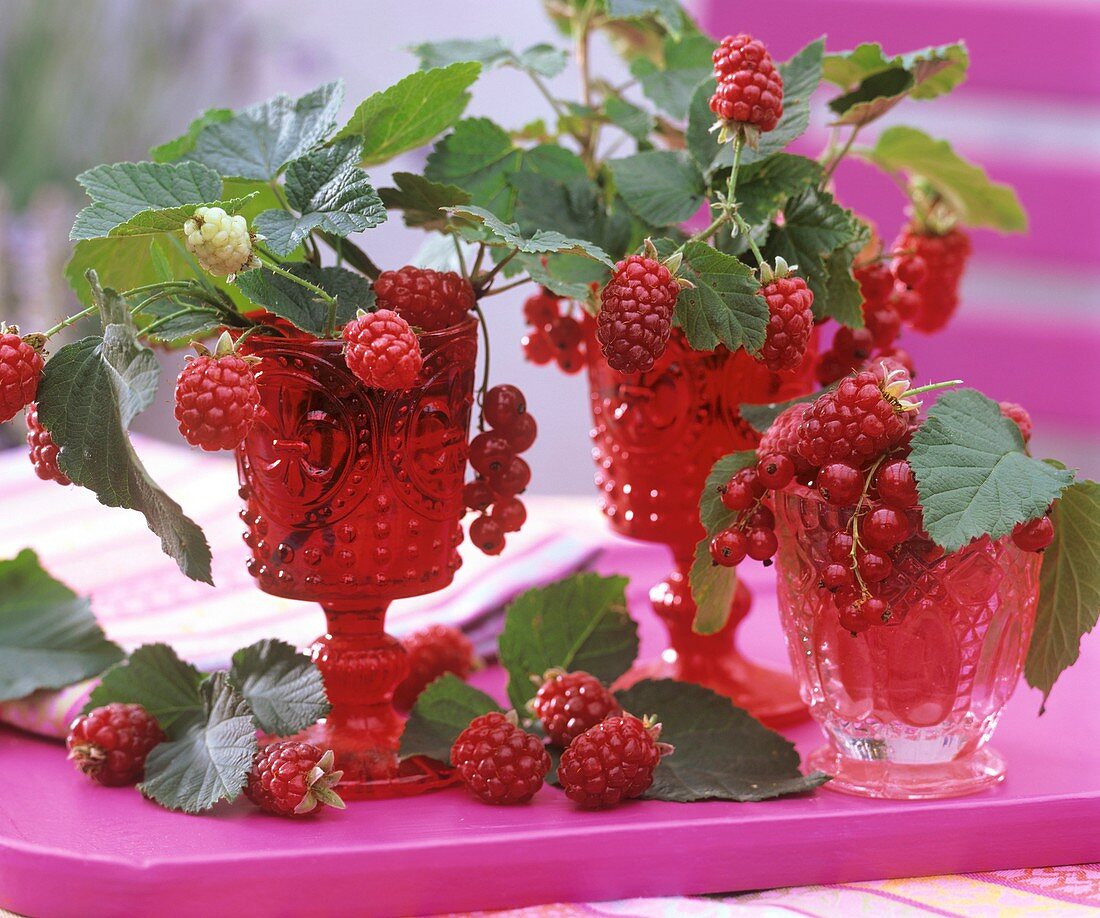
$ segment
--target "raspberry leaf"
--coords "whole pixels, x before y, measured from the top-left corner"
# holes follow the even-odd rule
[[[696,88],[702,80],[710,78],[713,65],[711,56],[716,44],[705,36],[694,34],[679,39],[669,36],[662,43],[660,64],[648,56],[638,56],[630,64],[631,74],[639,83],[645,96],[659,109],[679,121],[685,120]]]
[[[40,689],[57,689],[96,675],[123,657],[122,649],[107,639],[92,613],[89,602],[46,573],[33,550],[22,550],[15,558],[0,561],[0,702],[24,697]]]
[[[986,227],[1005,232],[1026,232],[1027,217],[1015,192],[1010,186],[992,181],[984,170],[958,156],[947,141],[934,139],[918,129],[899,125],[882,131],[873,149],[856,152],[891,174],[901,172],[926,179],[951,206],[964,224],[973,227]]]
[[[288,736],[306,728],[325,716],[330,708],[319,671],[309,657],[284,641],[273,639],[266,639],[234,652],[228,677],[251,707],[257,725],[263,732],[279,736]]]
[[[692,242],[685,246],[681,274],[695,286],[681,290],[677,299],[675,315],[691,346],[698,350],[713,350],[720,342],[732,351],[742,347],[751,352],[757,352],[764,343],[768,312],[767,303],[758,295],[759,283],[750,268],[735,257],[721,252],[702,242]]]
[[[766,224],[783,208],[790,199],[797,197],[807,189],[820,183],[822,170],[818,163],[805,157],[784,153],[778,153],[748,165],[739,173],[736,191],[736,197],[740,214],[749,225],[756,226]],[[722,175],[722,182],[726,181],[728,175]]]
[[[591,290],[588,282],[582,280],[574,281],[560,276],[560,263],[550,262],[553,272],[542,266],[540,257],[520,255],[516,258],[533,282],[548,289],[555,294],[582,303],[590,296]],[[583,264],[593,266],[593,262],[585,260]],[[559,256],[564,259],[570,256]]]
[[[201,724],[203,719],[203,704],[199,689],[204,677],[193,665],[180,659],[174,650],[166,644],[159,643],[139,646],[127,659],[108,670],[90,696],[83,712],[114,702],[140,704],[154,717],[170,739],[180,739],[191,729]]]
[[[673,36],[678,37],[693,24],[688,19],[678,0],[607,0],[607,13],[610,18],[631,20],[653,18]]]
[[[209,809],[220,800],[236,798],[244,787],[257,744],[252,713],[247,702],[233,686],[223,671],[206,678],[198,690],[201,701],[201,719],[178,738],[156,746],[147,757],[144,780],[138,787],[144,795],[169,809],[194,813]]]
[[[1027,456],[1018,426],[1001,414],[998,404],[974,389],[962,389],[941,395],[912,439],[912,450],[909,460],[917,480],[924,525],[934,542],[951,552],[986,534],[995,539],[1008,535],[1016,524],[1041,516],[1074,480],[1074,474]]]
[[[759,801],[812,790],[827,782],[828,776],[818,771],[804,776],[800,770],[800,758],[793,743],[769,729],[727,699],[704,687],[672,680],[646,680],[615,694],[624,708],[637,716],[654,715],[662,725],[660,740],[674,746],[673,754],[661,758],[646,798],[682,802],[706,800]]]
[[[446,226],[447,219],[440,209],[470,203],[471,195],[458,186],[435,182],[414,173],[396,172],[392,177],[397,187],[379,189],[379,195],[386,208],[403,210],[406,225],[427,230],[439,230]]]
[[[58,459],[61,470],[74,482],[92,490],[102,504],[140,511],[151,529],[160,539],[163,551],[175,560],[183,573],[193,579],[212,584],[210,550],[202,531],[151,478],[132,447],[127,431],[134,417],[152,403],[158,387],[159,365],[154,353],[139,343],[125,303],[114,291],[101,289],[93,272],[88,279],[105,325],[103,336],[90,336],[60,349],[47,363],[38,391],[39,416],[61,449]]]
[[[169,163],[177,161],[193,149],[199,135],[207,125],[221,123],[231,120],[234,116],[232,109],[213,108],[205,111],[192,121],[187,130],[183,135],[153,147],[149,151],[150,158],[156,163]]]
[[[552,230],[538,230],[528,236],[524,235],[517,223],[506,223],[484,208],[468,205],[445,209],[456,221],[454,230],[471,241],[483,241],[492,246],[505,246],[526,254],[537,255],[553,253],[563,253],[588,257],[611,268],[613,264],[607,254],[598,246],[587,241],[568,237]]]
[[[289,321],[302,330],[318,336],[325,335],[328,306],[305,287],[266,269],[256,269],[237,276],[236,285],[252,302]],[[369,282],[361,275],[343,268],[333,266],[320,268],[304,263],[290,263],[286,269],[324,290],[337,299],[336,326],[340,327],[353,319],[358,309],[370,311],[375,301],[375,296]]]
[[[508,66],[551,79],[563,71],[568,61],[568,52],[546,44],[537,44],[519,53],[514,52],[500,38],[492,37],[484,39],[460,39],[438,42],[422,43],[409,48],[417,56],[422,70],[445,67],[458,62],[473,61],[480,63],[485,70],[498,66]]]
[[[1050,515],[1054,526],[1054,541],[1043,553],[1036,622],[1025,665],[1025,676],[1028,684],[1042,691],[1044,707],[1054,684],[1062,672],[1076,662],[1080,655],[1080,640],[1096,626],[1100,609],[1100,483],[1084,479],[1065,489]]]
[[[335,126],[344,95],[343,82],[335,81],[324,85],[296,100],[281,94],[261,103],[236,112],[227,120],[212,119],[201,127],[191,149],[184,154],[186,160],[204,164],[223,176],[269,182],[275,179],[289,162],[299,158],[329,135]]]
[[[471,118],[459,122],[454,131],[437,144],[428,158],[425,169],[425,176],[436,183],[456,185],[468,192],[474,204],[485,207],[506,218],[510,216],[514,192],[508,181],[509,174],[518,171],[523,155],[505,130],[486,118]]]
[[[441,68],[413,73],[392,86],[367,98],[357,108],[349,121],[338,133],[336,138],[355,137],[361,142],[360,165],[367,166],[385,162],[400,154],[424,145],[457,122],[470,99],[467,89],[477,80],[482,68],[478,62],[464,61]]]
[[[609,685],[629,668],[637,657],[638,643],[637,626],[628,613],[625,591],[628,579],[621,577],[605,577],[592,573],[583,573],[525,592],[515,599],[507,609],[504,628],[499,641],[500,661],[509,673],[508,696],[515,708],[520,711],[538,689],[531,677],[540,677],[551,668],[587,671]]]
[[[491,697],[467,684],[452,673],[448,673],[433,681],[419,696],[407,722],[402,736],[400,753],[402,757],[422,755],[444,763],[450,764],[450,750],[458,736],[475,717],[502,709]]]
[[[604,111],[608,119],[620,129],[637,140],[644,142],[648,140],[656,125],[656,119],[652,113],[617,96],[609,96],[604,103]]]
[[[705,185],[703,178],[685,151],[659,151],[653,150],[608,162],[619,193],[626,204],[638,217],[655,227],[663,227],[681,223],[691,218],[704,202]]]

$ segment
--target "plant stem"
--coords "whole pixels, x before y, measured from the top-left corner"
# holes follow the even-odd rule
[[[482,276],[476,278],[474,283],[475,291],[480,294],[487,289],[493,279],[503,268],[506,264],[519,254],[519,249],[517,248],[511,251]]]
[[[490,374],[490,342],[487,323],[480,305],[475,301],[475,311],[478,317],[483,339],[485,351],[482,382],[478,393],[477,402],[480,410],[483,406],[485,395],[488,389]],[[483,433],[485,429],[485,422],[483,414],[479,411],[478,430]]]
[[[854,509],[851,522],[852,528],[852,546],[850,554],[853,574],[861,590],[861,597],[867,597],[870,593],[859,571],[857,551],[861,545],[859,537],[859,515],[866,501],[870,486],[878,469],[883,463],[886,457],[882,456],[875,461],[866,474],[860,496]]]
[[[944,388],[961,385],[963,384],[963,380],[957,379],[948,381],[930,384],[918,388],[906,390],[903,394],[906,397],[938,390]]]
[[[462,249],[462,244],[457,235],[451,235],[459,265],[461,273],[467,280],[470,280],[470,274],[469,274]]]
[[[482,295],[482,298],[499,294],[516,288],[532,281],[531,277],[525,276],[499,287],[494,287],[485,291]]]
[[[66,318],[43,333],[44,337],[48,339],[62,331],[62,330],[95,313],[98,307],[93,305],[72,316]]]
[[[543,80],[533,71],[527,70],[528,75],[534,84],[549,104],[555,113],[559,118],[564,117],[566,113],[562,108],[559,102],[550,92]]]
[[[322,231],[318,231],[319,237],[350,264],[364,275],[372,280],[376,280],[381,273],[381,270],[362,249],[346,238],[339,237]]]
[[[739,130],[733,142],[734,148],[734,154],[732,167],[727,186],[727,202],[731,207],[735,205],[736,199],[736,191],[739,171],[744,143],[744,136],[743,131]]]
[[[596,0],[588,0],[576,21],[574,30],[575,50],[583,104],[588,108],[592,107],[592,89],[589,56],[589,35],[591,20],[595,10]],[[578,138],[581,146],[581,155],[591,175],[595,172],[599,125],[597,121],[588,126],[583,136]]]
[[[471,268],[471,279],[477,275],[480,269],[486,250],[484,243],[479,242],[477,251],[474,262]]]
[[[841,162],[851,149],[860,131],[860,126],[856,124],[842,147],[829,158],[826,162],[826,167],[822,179],[822,185],[826,184],[833,174]]]
[[[195,310],[192,307],[188,307],[157,319],[141,330],[141,336],[148,336],[158,328],[173,320],[184,316]]]
[[[320,287],[284,269],[265,251],[259,250],[260,259],[269,270],[292,281],[316,294],[327,306],[327,315],[322,337],[327,338],[334,336],[337,307],[337,300]]]

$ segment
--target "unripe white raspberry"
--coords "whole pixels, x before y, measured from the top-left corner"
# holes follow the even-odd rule
[[[252,251],[252,236],[249,231],[247,220],[241,215],[229,215],[222,207],[198,207],[193,216],[184,223],[185,242],[188,249],[197,259],[204,269],[217,276],[230,276],[255,266]]]

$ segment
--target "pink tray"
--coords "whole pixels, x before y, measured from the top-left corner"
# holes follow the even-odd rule
[[[917,804],[868,801],[823,791],[807,797],[756,804],[642,802],[605,813],[579,813],[555,789],[544,790],[528,808],[500,809],[477,804],[456,789],[417,799],[353,804],[347,811],[296,822],[267,817],[243,801],[198,818],[168,813],[131,791],[99,789],[79,777],[56,744],[0,728],[0,871],[0,907],[35,916],[205,916],[349,914],[402,915],[642,896],[701,893],[1100,861],[1100,706],[1095,702],[1100,650],[1095,639],[1082,661],[1056,688],[1048,714],[1037,719],[1038,694],[1023,688],[1011,704],[995,742],[1009,760],[1009,779],[992,792],[969,798]],[[660,549],[615,543],[597,564],[600,571],[633,574],[632,607],[648,626],[644,589],[666,562]],[[759,598],[745,628],[745,646],[761,660],[784,663],[767,576],[750,573]],[[789,732],[805,754],[821,741],[816,727],[809,724]],[[481,678],[492,690],[501,684],[500,673],[489,670]],[[647,629],[642,642],[652,650],[657,635]]]

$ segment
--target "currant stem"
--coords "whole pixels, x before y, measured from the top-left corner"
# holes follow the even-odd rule
[[[483,298],[495,295],[511,290],[528,283],[532,282],[531,278],[525,275],[516,280],[502,286],[489,288],[482,295]]]
[[[857,550],[861,545],[859,538],[859,515],[867,498],[874,476],[885,460],[886,456],[881,456],[871,466],[866,475],[860,497],[853,512],[852,521],[852,537],[851,560],[853,574],[861,590],[861,597],[866,597],[871,594],[859,571],[858,566]]]
[[[488,388],[490,376],[490,353],[491,349],[487,323],[480,304],[475,301],[474,309],[477,315],[481,329],[485,352],[482,381],[478,392],[477,401],[479,407],[478,432],[485,432],[485,422],[482,409]]]
[[[457,235],[451,236],[453,242],[461,273],[467,280],[471,280],[467,267],[462,249],[462,244]]]
[[[475,291],[480,297],[494,278],[503,268],[506,264],[519,254],[519,249],[517,248],[511,251],[482,276],[478,277],[474,283]]]

